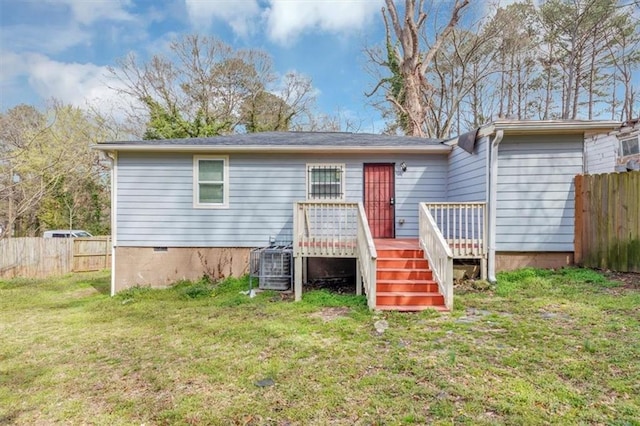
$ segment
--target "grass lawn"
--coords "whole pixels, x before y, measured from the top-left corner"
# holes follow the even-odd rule
[[[182,283],[169,290],[132,289],[113,298],[108,296],[108,273],[74,275],[54,280],[16,280],[0,282],[0,424],[238,424],[242,425],[373,424],[640,424],[640,291],[637,286],[623,286],[589,270],[569,269],[558,271],[524,270],[499,276],[498,286],[487,291],[457,294],[453,314],[369,312],[363,297],[330,294],[322,291],[306,292],[303,302],[293,303],[270,291],[252,299],[238,293],[247,288],[247,280],[229,280],[215,287],[204,283]]]

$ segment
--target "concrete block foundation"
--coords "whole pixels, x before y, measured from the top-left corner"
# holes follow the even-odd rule
[[[116,292],[138,285],[159,288],[167,287],[180,280],[196,280],[206,275],[216,278],[223,278],[231,276],[239,277],[248,273],[250,248],[185,248],[165,247],[161,248],[145,247],[116,247],[115,252],[115,267],[113,271]]]

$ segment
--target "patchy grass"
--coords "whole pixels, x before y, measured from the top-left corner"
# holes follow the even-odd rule
[[[455,312],[443,315],[430,311],[418,313],[369,313],[363,297],[335,295],[325,291],[308,292],[300,304],[283,300],[277,292],[265,292],[252,299],[239,293],[248,287],[247,280],[230,279],[221,284],[183,282],[168,290],[132,289],[110,298],[107,274],[74,275],[47,281],[17,280],[0,283],[0,424],[305,424],[605,424],[634,425],[640,417],[640,294],[636,291],[615,291],[619,285],[590,270],[544,271],[527,269],[499,276],[498,285],[485,292],[471,292],[457,297]],[[378,334],[374,323],[385,320],[389,328]]]

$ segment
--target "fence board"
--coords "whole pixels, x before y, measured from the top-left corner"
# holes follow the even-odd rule
[[[575,239],[576,263],[589,267],[608,269],[624,272],[640,272],[640,172],[627,172],[595,175],[577,175],[576,180],[576,197],[575,204],[576,210]]]
[[[73,247],[72,240],[56,238],[47,239],[36,237],[26,237],[24,238],[8,238],[0,240],[0,278],[7,279],[16,277],[33,278],[44,278],[56,275],[61,275],[71,272],[71,263]]]
[[[74,239],[73,257],[73,272],[80,272],[95,271],[105,269],[109,269],[111,265],[111,239],[108,235],[103,237],[77,238]]]
[[[111,237],[106,237],[76,238],[77,239],[29,237],[0,239],[0,279],[9,279],[17,277],[28,278],[43,278],[75,272],[93,271],[111,268]]]

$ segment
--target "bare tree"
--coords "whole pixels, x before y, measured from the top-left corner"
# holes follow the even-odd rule
[[[431,105],[434,88],[425,76],[436,55],[459,21],[464,8],[469,4],[469,0],[455,0],[448,20],[429,44],[425,28],[429,16],[424,6],[424,0],[404,0],[404,16],[400,17],[396,3],[392,0],[385,0],[386,6],[382,11],[386,34],[386,57],[371,49],[366,50],[370,60],[388,70],[391,75],[381,79],[371,93],[366,96],[371,96],[382,88],[386,99],[392,106],[398,125],[405,134],[416,136],[433,136],[427,125],[427,113]]]
[[[146,138],[174,138],[221,135],[240,131],[248,123],[248,131],[254,131],[287,128],[297,115],[306,114],[314,100],[311,80],[294,73],[287,74],[281,87],[272,68],[271,57],[263,51],[254,49],[236,50],[216,38],[190,34],[170,44],[170,55],[156,55],[146,62],[141,62],[132,54],[119,61],[119,68],[112,68],[111,72],[117,83],[113,85],[113,89],[136,100],[132,108],[132,116],[144,124]],[[266,114],[271,107],[275,107],[279,112]]]
[[[98,153],[90,149],[89,145],[104,139],[104,132],[80,109],[52,101],[46,111],[41,112],[30,106],[21,105],[10,110],[0,118],[0,140],[2,144],[2,158],[0,162],[0,204],[7,209],[0,211],[0,220],[5,223],[3,236],[34,235],[39,231],[41,226],[52,227],[65,227],[77,222],[93,231],[103,230],[109,224],[105,217],[108,195],[105,179],[105,171],[98,159]]]

